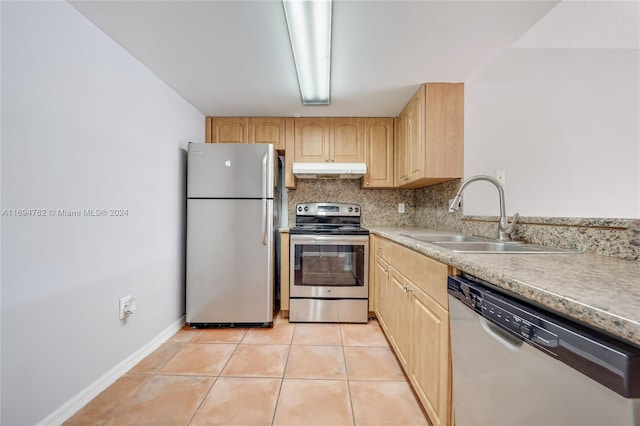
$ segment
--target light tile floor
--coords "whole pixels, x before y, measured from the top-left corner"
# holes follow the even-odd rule
[[[184,328],[89,403],[64,424],[71,425],[281,425],[309,426],[354,425],[427,425],[428,421],[377,322],[372,320],[367,324],[294,324],[279,315],[272,329],[219,329],[197,330]]]

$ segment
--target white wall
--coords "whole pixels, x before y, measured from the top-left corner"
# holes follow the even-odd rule
[[[480,174],[494,174],[495,170],[505,170],[507,213],[519,212],[522,216],[628,218],[640,217],[640,83],[639,53],[636,49],[517,49],[512,48],[481,74],[465,85],[465,177]],[[468,215],[498,215],[497,191],[488,183],[475,183],[464,191],[464,213]]]
[[[2,217],[2,425],[36,424],[182,317],[184,313],[184,230],[186,145],[188,140],[203,141],[203,116],[66,2],[2,2],[2,209],[45,209],[47,217]],[[117,209],[127,209],[126,217],[51,217],[50,209]],[[138,312],[126,322],[118,320],[118,298],[130,294],[137,298]]]

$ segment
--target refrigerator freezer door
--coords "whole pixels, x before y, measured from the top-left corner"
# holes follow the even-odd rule
[[[190,143],[188,151],[187,186],[187,198],[273,198],[276,177],[274,171],[274,167],[277,157],[272,144],[232,144]]]
[[[186,321],[190,324],[264,324],[273,322],[274,298],[274,266],[273,200],[253,200],[191,199],[187,201]],[[267,232],[262,232],[265,223]],[[265,245],[263,239],[266,233]]]

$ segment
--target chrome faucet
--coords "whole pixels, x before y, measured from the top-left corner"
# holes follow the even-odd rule
[[[495,185],[499,192],[500,208],[500,217],[498,229],[498,239],[502,241],[510,240],[510,236],[514,233],[519,215],[518,213],[514,213],[512,222],[509,224],[505,211],[505,199],[503,187],[498,180],[490,176],[484,175],[479,175],[468,178],[462,182],[454,198],[449,201],[448,211],[453,212],[459,209],[462,201],[462,192],[467,185],[473,182],[482,180],[487,181]]]

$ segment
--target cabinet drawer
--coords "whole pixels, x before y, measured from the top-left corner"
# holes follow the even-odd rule
[[[386,250],[391,252],[392,266],[397,270],[402,271],[402,274],[416,285],[443,307],[448,310],[448,298],[446,285],[448,272],[448,266],[432,259],[424,255],[403,247],[397,244],[389,243],[390,248]]]
[[[384,238],[376,238],[376,255],[386,262],[391,264],[391,254],[392,252],[391,247],[396,244]]]

